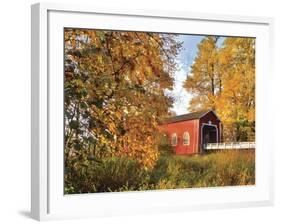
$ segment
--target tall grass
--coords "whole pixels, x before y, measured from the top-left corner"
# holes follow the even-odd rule
[[[251,150],[245,150],[243,151],[232,151],[216,152],[204,155],[192,156],[167,154],[161,155],[155,166],[152,170],[147,170],[141,167],[138,162],[127,158],[109,158],[105,159],[100,163],[94,163],[85,168],[84,173],[79,170],[75,171],[66,182],[65,193],[109,192],[114,191],[130,191],[145,190],[168,189],[184,188],[207,187],[225,186],[246,185],[251,185],[255,184],[255,152]]]
[[[251,185],[255,184],[255,155],[254,151],[225,151],[223,152],[217,152],[199,156],[178,156],[174,155],[170,156],[162,156],[158,161],[151,175],[150,181],[155,185],[155,189],[176,188],[208,187],[244,185]]]

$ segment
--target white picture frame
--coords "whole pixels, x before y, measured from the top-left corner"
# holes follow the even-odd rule
[[[273,75],[270,64],[272,58],[273,38],[273,19],[268,18],[207,14],[199,13],[133,10],[129,11],[121,9],[100,9],[90,6],[39,3],[32,5],[32,41],[32,145],[31,152],[32,156],[31,173],[32,180],[31,187],[31,214],[34,219],[41,220],[107,216],[162,212],[170,212],[200,209],[273,205],[273,147],[270,133],[261,131],[271,128],[270,115],[271,111],[267,100],[272,92],[271,85],[271,79]],[[68,195],[63,195],[63,136],[63,103],[63,56],[63,41],[62,37],[63,27],[96,28],[122,30],[150,31],[182,33],[229,35],[234,36],[251,36],[256,37],[256,87],[257,110],[256,117],[257,121],[256,146],[256,186],[226,187],[133,192]]]

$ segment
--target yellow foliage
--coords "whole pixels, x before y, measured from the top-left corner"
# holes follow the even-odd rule
[[[100,31],[81,29],[65,29],[65,42],[66,70],[71,74],[65,77],[65,108],[66,112],[65,121],[66,139],[65,152],[76,151],[85,157],[89,153],[101,158],[115,155],[133,157],[146,167],[152,167],[158,156],[157,145],[157,140],[153,137],[158,130],[158,124],[168,113],[168,109],[172,103],[172,99],[164,95],[164,88],[173,88],[173,73],[176,69],[176,65],[173,59],[178,53],[180,44],[173,35],[142,32]],[[74,120],[79,125],[73,126],[68,126]]]
[[[225,140],[247,140],[248,136],[253,136],[255,131],[255,38],[225,38],[221,47],[216,46],[217,37],[209,36],[202,40],[198,47],[199,52],[191,71],[192,75],[188,75],[185,84],[185,89],[193,95],[192,99],[189,105],[189,110],[194,111],[202,109],[212,109],[216,111],[221,120],[224,125],[224,134]]]

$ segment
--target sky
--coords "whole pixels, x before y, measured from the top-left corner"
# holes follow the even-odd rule
[[[191,67],[196,57],[198,50],[197,46],[202,40],[206,36],[200,35],[179,35],[178,37],[179,41],[183,42],[182,48],[176,60],[177,60],[179,68],[174,75],[175,82],[174,83],[174,87],[172,91],[167,91],[169,95],[171,95],[174,97],[175,101],[171,110],[175,112],[178,115],[189,113],[188,109],[189,103],[192,96],[184,89],[183,85],[185,80],[187,76],[191,71]],[[225,38],[219,38],[218,43],[216,43],[220,46]]]

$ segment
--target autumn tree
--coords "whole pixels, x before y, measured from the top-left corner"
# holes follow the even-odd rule
[[[65,165],[72,168],[82,164],[87,166],[90,160],[98,160],[110,156],[126,156],[136,159],[145,167],[152,167],[158,156],[157,143],[158,124],[168,113],[168,109],[172,104],[172,99],[164,95],[164,89],[171,89],[173,85],[172,75],[176,68],[175,58],[181,46],[176,40],[175,35],[137,32],[107,31],[74,29],[65,29],[65,140]]]
[[[193,96],[189,106],[189,111],[195,111],[202,110],[207,108],[211,108],[215,110],[215,105],[216,97],[221,91],[221,81],[220,74],[218,70],[218,63],[217,58],[218,50],[216,44],[218,37],[213,36],[209,36],[204,39],[201,42],[198,46],[198,55],[195,59],[194,63],[191,67],[191,74],[188,75],[184,86],[188,92],[190,92]]]
[[[223,92],[216,102],[217,111],[224,123],[225,129],[225,137],[233,141],[255,141],[255,38],[226,38],[220,51],[219,57],[220,67],[219,68],[223,78]]]
[[[190,111],[194,111],[204,109],[214,109],[221,119],[224,126],[223,132],[225,141],[243,141],[254,140],[255,126],[255,39],[251,38],[225,38],[221,46],[217,45],[217,37],[208,36],[202,40],[198,47],[198,54],[191,69],[191,73],[187,77],[184,86],[186,90],[192,93],[193,97],[189,106]]]

